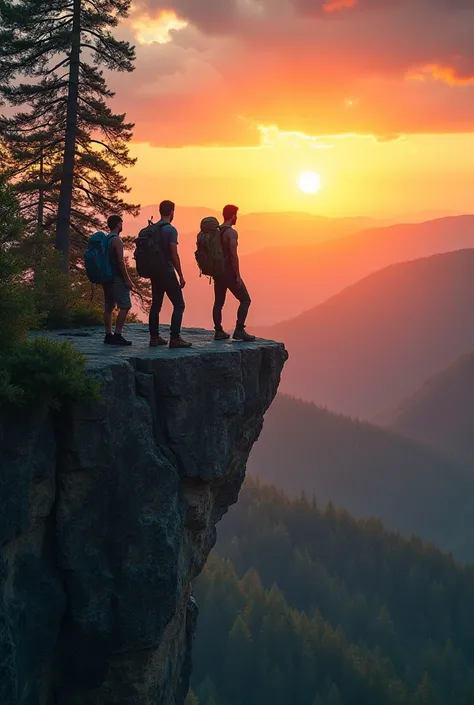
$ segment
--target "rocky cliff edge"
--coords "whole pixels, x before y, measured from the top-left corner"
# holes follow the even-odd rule
[[[199,574],[214,543],[217,523],[237,497],[244,477],[247,457],[261,430],[264,414],[276,393],[286,353],[282,344],[259,340],[251,344],[213,342],[210,332],[186,331],[194,346],[189,350],[149,349],[145,326],[129,326],[134,345],[128,349],[103,346],[101,332],[94,329],[55,334],[71,341],[88,356],[88,371],[101,381],[102,402],[89,407],[73,406],[52,412],[40,409],[0,416],[0,702],[4,705],[182,705],[187,692],[197,608],[192,598],[192,580]]]

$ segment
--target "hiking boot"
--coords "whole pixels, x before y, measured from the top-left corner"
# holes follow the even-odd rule
[[[184,348],[190,348],[193,344],[184,340],[179,336],[178,337],[174,337],[170,339],[169,346],[171,349]]]
[[[217,330],[215,333],[214,340],[218,341],[221,340],[227,340],[231,338],[230,334],[229,334],[223,330]]]
[[[167,345],[168,341],[163,338],[159,335],[154,335],[150,336],[150,344],[149,342],[150,347],[154,347]]]
[[[123,334],[114,334],[112,343],[113,345],[122,346],[131,346],[133,341],[129,341],[125,339],[122,335]]]
[[[104,344],[109,344],[109,345],[114,343],[114,337],[112,333],[106,333],[104,339]]]
[[[251,335],[250,335],[246,332],[244,327],[237,327],[234,332],[233,337],[234,340],[236,340],[244,342],[251,342],[256,340],[255,336]]]

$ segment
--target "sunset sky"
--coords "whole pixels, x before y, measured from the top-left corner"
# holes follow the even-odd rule
[[[134,74],[114,76],[111,83],[117,92],[116,106],[136,123],[132,153],[140,159],[129,178],[134,198],[144,205],[169,197],[184,205],[220,206],[223,202],[236,201],[243,211],[302,210],[331,215],[357,214],[387,216],[423,211],[471,212],[474,189],[474,1],[466,0],[141,0],[134,4],[129,20],[120,27],[120,34],[137,44],[137,60]],[[302,171],[314,171],[321,177],[322,187],[316,194],[304,194],[297,186]]]

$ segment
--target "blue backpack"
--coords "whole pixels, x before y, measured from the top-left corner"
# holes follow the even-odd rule
[[[97,232],[90,237],[87,248],[84,255],[84,260],[86,273],[90,281],[95,284],[103,284],[113,280],[113,272],[112,263],[109,252],[109,244],[112,239],[117,236],[115,233],[107,235],[103,232]]]

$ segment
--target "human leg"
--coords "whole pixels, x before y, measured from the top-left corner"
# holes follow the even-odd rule
[[[122,334],[123,327],[125,323],[127,316],[129,312],[129,309],[119,309],[119,312],[116,319],[115,328],[115,335],[119,336],[120,335]]]
[[[173,311],[171,319],[170,332],[170,338],[178,338],[181,333],[182,320],[185,308],[185,304],[183,294],[183,292],[175,275],[174,274],[169,277],[166,288],[166,293],[173,306]]]
[[[162,283],[152,279],[151,283],[152,287],[152,302],[149,314],[149,326],[150,338],[159,338],[159,315],[161,311],[165,289]]]
[[[183,315],[185,307],[183,292],[175,275],[173,273],[170,277],[166,290],[167,295],[173,306],[173,310],[170,328],[170,348],[188,348],[192,346],[192,343],[186,341],[181,338],[181,327]]]
[[[109,345],[112,341],[112,323],[113,311],[115,307],[115,300],[113,294],[112,287],[108,283],[103,285],[104,299],[104,312],[103,317],[105,330],[105,334],[104,343]]]
[[[216,332],[222,332],[222,310],[226,299],[227,285],[224,278],[214,279],[214,297],[213,316],[214,328]]]
[[[132,343],[124,339],[122,335],[122,330],[131,307],[131,299],[130,292],[125,283],[122,277],[116,277],[113,282],[113,293],[116,304],[119,309],[115,324],[114,338],[113,342],[117,345],[131,345]]]
[[[103,315],[106,336],[108,335],[112,335],[112,323],[113,311],[109,309],[104,309],[104,317]]]
[[[251,299],[247,289],[243,282],[239,284],[234,276],[233,279],[229,279],[228,286],[229,289],[234,296],[239,302],[239,306],[237,314],[236,329],[243,329],[245,325],[250,305],[251,305]]]

